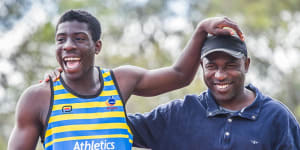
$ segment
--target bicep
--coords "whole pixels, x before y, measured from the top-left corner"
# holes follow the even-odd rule
[[[38,120],[35,119],[35,115],[31,114],[27,111],[26,110],[22,110],[22,108],[18,108],[17,114],[16,117],[16,121],[15,126],[10,137],[8,147],[9,150],[21,150],[19,149],[26,150],[30,150],[35,149],[40,133],[41,130],[39,125]]]
[[[149,70],[143,73],[143,75],[137,85],[135,89],[134,94],[144,96],[153,96],[166,92],[179,88],[184,86],[186,82],[185,83],[186,79],[180,78],[184,76],[179,72],[178,72],[171,67],[164,67],[166,68],[162,68],[153,70]]]
[[[22,126],[23,127],[16,125],[11,134],[8,145],[8,150],[34,150],[36,146],[39,136],[39,130],[34,126],[28,126],[30,125]]]
[[[153,96],[179,88],[184,86],[186,82],[184,81],[187,81],[182,78],[184,76],[178,71],[171,67],[167,67],[153,70],[146,70],[146,69],[134,66],[123,66],[114,70],[114,73],[118,82],[122,95],[124,98],[128,97],[132,94],[134,94],[142,96]]]
[[[16,112],[16,119],[15,126],[10,137],[9,142],[8,149],[11,150],[20,150],[18,149],[26,150],[30,150],[35,149],[39,136],[41,133],[42,129],[41,116],[40,117],[41,112],[40,108],[41,100],[36,98],[38,97],[42,97],[42,95],[36,93],[40,93],[33,90],[36,88],[29,88],[22,94],[18,102]]]

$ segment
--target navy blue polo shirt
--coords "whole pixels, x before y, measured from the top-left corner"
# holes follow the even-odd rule
[[[285,105],[276,100],[264,95],[256,88],[252,85],[248,85],[247,88],[256,93],[255,101],[250,105],[244,109],[236,112],[230,112],[219,108],[212,96],[209,90],[204,92],[200,95],[187,95],[184,100],[175,100],[163,105],[159,106],[150,112],[143,114],[128,114],[128,120],[134,136],[133,141],[133,145],[139,147],[150,148],[154,150],[300,150],[300,130],[299,125],[295,118]]]

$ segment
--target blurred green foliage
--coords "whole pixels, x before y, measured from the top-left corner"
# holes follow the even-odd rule
[[[163,0],[120,0],[110,1],[88,0],[58,0],[53,2],[56,9],[49,13],[45,22],[27,30],[27,35],[9,57],[5,57],[0,54],[0,58],[9,62],[14,70],[10,73],[0,72],[0,93],[2,88],[4,92],[0,97],[0,109],[5,110],[0,112],[0,149],[5,149],[9,133],[14,121],[13,116],[17,99],[23,90],[27,87],[38,82],[45,74],[58,66],[55,58],[53,44],[54,46],[55,23],[58,16],[68,9],[85,9],[98,17],[102,26],[102,35],[103,47],[101,53],[96,59],[96,64],[107,68],[113,68],[122,65],[135,65],[151,69],[167,66],[172,64],[178,56],[191,36],[194,27],[204,18],[216,16],[227,16],[235,20],[244,31],[252,60],[252,66],[250,72],[256,76],[249,82],[264,83],[257,86],[273,97],[282,100],[300,119],[300,89],[299,64],[286,71],[275,64],[273,54],[283,48],[285,53],[295,50],[300,53],[300,45],[287,43],[281,41],[288,35],[291,26],[298,23],[293,18],[299,18],[300,1],[296,0],[275,1],[269,0],[228,0],[224,1],[216,0]],[[188,87],[155,97],[143,98],[145,97],[132,96],[126,106],[129,112],[145,112],[160,104],[165,103],[173,99],[182,99],[185,94],[198,94],[206,88],[198,74],[194,82]],[[16,1],[16,5],[5,0],[0,5],[5,11],[0,11],[1,31],[9,31],[14,23],[21,19],[28,10],[32,4],[32,0]],[[185,26],[178,29],[170,29],[174,22],[169,21],[177,17],[184,18]],[[258,51],[264,51],[270,54],[266,57],[261,57]],[[14,77],[20,80],[12,83],[9,79]],[[263,38],[265,47],[257,44]],[[45,0],[37,0],[45,5],[50,2]],[[38,149],[42,148],[40,144]],[[9,22],[4,23],[7,19]]]

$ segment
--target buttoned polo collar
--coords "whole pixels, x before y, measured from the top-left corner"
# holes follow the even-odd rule
[[[219,107],[215,100],[214,99],[209,89],[206,93],[205,95],[205,99],[207,106],[207,111],[206,109],[207,115],[207,117],[214,117],[220,115],[225,115],[229,114],[232,117],[239,117],[251,120],[255,120],[257,119],[262,106],[263,101],[262,98],[263,95],[262,94],[258,89],[251,84],[250,84],[245,87],[248,89],[255,92],[256,96],[254,102],[250,105],[243,109],[232,114],[229,113],[223,110],[219,109]]]

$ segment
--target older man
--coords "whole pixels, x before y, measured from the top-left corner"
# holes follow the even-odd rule
[[[176,100],[164,105],[159,106],[149,113],[143,114],[136,114],[128,116],[134,136],[134,146],[150,148],[154,150],[240,150],[300,150],[300,130],[299,125],[294,116],[285,105],[264,94],[251,84],[244,86],[245,79],[250,65],[250,61],[245,43],[238,38],[233,36],[209,36],[202,47],[201,56],[201,64],[203,72],[203,77],[208,90],[198,95],[187,95],[184,100]]]

